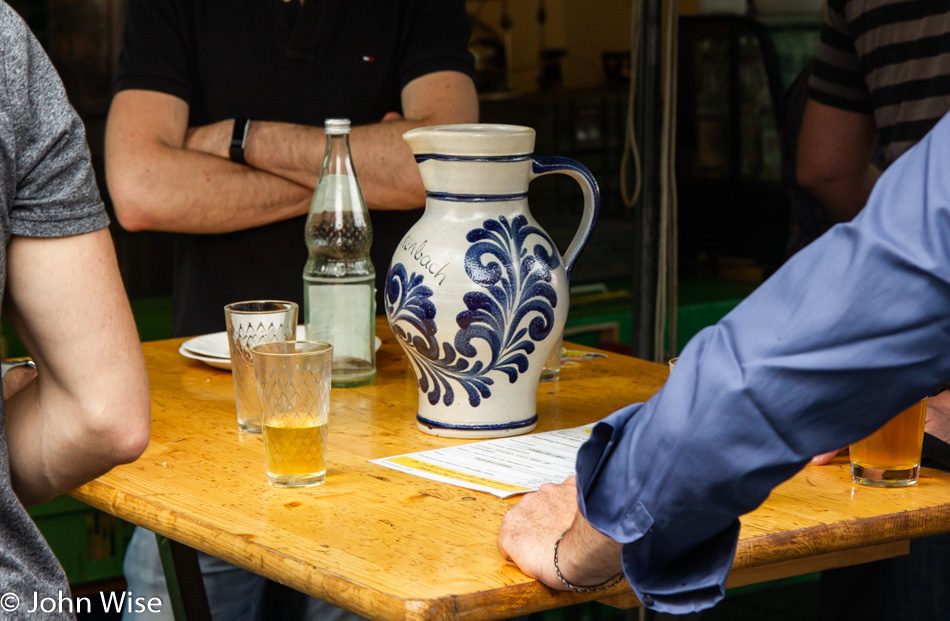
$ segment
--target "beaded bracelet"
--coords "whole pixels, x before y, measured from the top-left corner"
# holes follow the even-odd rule
[[[575,585],[565,579],[560,571],[558,563],[558,549],[561,542],[566,534],[566,532],[557,539],[554,548],[554,564],[556,573],[562,584],[572,591],[579,592],[591,592],[605,590],[617,585],[624,577],[624,573],[620,573],[617,577],[601,585],[589,587]]]

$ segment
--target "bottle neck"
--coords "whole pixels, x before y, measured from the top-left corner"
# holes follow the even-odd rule
[[[353,176],[355,175],[351,158],[348,133],[342,134],[326,134],[326,150],[321,173],[321,177],[327,174],[331,174]]]
[[[361,266],[361,262],[369,262],[368,255],[372,240],[372,225],[350,154],[347,134],[328,133],[326,153],[320,178],[312,200],[306,224],[305,237],[312,259],[327,269],[363,273],[367,268]],[[372,265],[368,269],[372,273]]]

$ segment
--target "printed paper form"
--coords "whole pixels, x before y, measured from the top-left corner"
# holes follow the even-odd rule
[[[575,473],[575,460],[579,447],[589,438],[593,424],[576,428],[479,442],[373,460],[372,463],[432,480],[453,484],[469,489],[486,492],[502,498],[539,489],[544,482],[560,483]]]

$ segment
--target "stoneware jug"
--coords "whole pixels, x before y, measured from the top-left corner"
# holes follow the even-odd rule
[[[511,125],[468,124],[419,128],[403,134],[419,166],[427,198],[424,214],[402,239],[391,262],[386,281],[385,307],[392,330],[406,353],[419,382],[418,428],[438,436],[473,438],[510,436],[532,431],[537,423],[537,388],[543,365],[565,324],[569,301],[568,280],[571,268],[590,235],[597,216],[599,195],[595,180],[584,166],[564,157],[532,157],[536,132],[531,128]],[[563,258],[528,210],[528,184],[534,177],[560,172],[574,178],[583,189],[584,203],[581,224]]]

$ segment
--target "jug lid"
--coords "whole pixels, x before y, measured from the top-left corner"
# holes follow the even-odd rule
[[[475,156],[490,157],[533,154],[535,138],[535,129],[524,126],[497,124],[454,124],[416,128],[403,134],[403,138],[409,145],[414,154],[436,154],[454,156]]]

